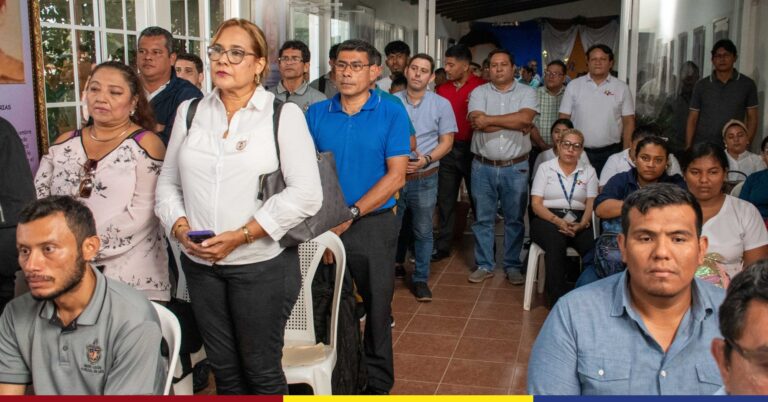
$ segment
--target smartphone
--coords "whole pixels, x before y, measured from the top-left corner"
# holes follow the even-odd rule
[[[200,231],[189,231],[187,234],[191,241],[198,244],[202,243],[205,240],[211,238],[215,236],[214,232],[210,230],[202,230]]]

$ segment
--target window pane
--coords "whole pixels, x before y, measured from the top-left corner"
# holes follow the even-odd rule
[[[185,0],[171,0],[170,4],[171,18],[171,31],[173,35],[177,35],[186,36],[186,31],[185,26],[186,22],[185,7]]]
[[[113,60],[118,61],[125,62],[124,34],[107,33],[107,55],[108,60]]]
[[[93,26],[94,22],[94,17],[93,0],[76,0],[74,9],[75,13],[75,23],[80,25],[89,26]]]
[[[200,12],[199,9],[199,4],[198,0],[188,0],[187,4],[188,10],[188,19],[189,21],[188,26],[189,32],[186,34],[189,36],[200,36],[201,31],[200,26],[201,25],[199,16]]]
[[[173,48],[176,53],[186,53],[187,51],[187,41],[182,39],[173,39]]]
[[[126,4],[126,14],[127,22],[126,20],[128,30],[136,30],[136,9],[135,0],[125,0]]]
[[[199,56],[201,53],[201,41],[191,40],[189,42],[189,53],[195,54]]]
[[[76,32],[78,47],[78,62],[77,66],[80,92],[85,88],[85,84],[92,70],[92,66],[96,64],[95,47],[95,33],[92,31],[86,31],[78,30]]]
[[[129,64],[132,68],[136,69],[137,65],[137,35],[127,35],[128,43],[128,52]]]
[[[66,24],[70,23],[69,6],[67,0],[40,0],[40,17],[42,22],[59,23]]]
[[[224,18],[224,0],[209,0],[210,4],[210,23],[211,31],[209,37],[213,37],[219,25],[223,22]]]
[[[73,106],[69,107],[56,107],[47,109],[48,124],[49,144],[53,144],[54,140],[60,135],[69,131],[71,131],[77,128],[76,107]]]
[[[42,40],[45,74],[46,102],[53,102],[74,101],[74,75],[71,48],[71,41],[70,30],[66,29],[52,28],[48,28],[42,27]]]
[[[123,29],[123,13],[122,0],[105,0],[105,7],[106,27],[116,29]]]

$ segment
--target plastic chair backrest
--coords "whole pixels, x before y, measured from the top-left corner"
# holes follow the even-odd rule
[[[741,181],[733,187],[734,188],[730,191],[730,195],[738,198],[743,187],[745,182],[743,181]]]
[[[346,257],[343,244],[340,238],[331,232],[326,232],[316,238],[299,245],[299,253],[302,277],[302,284],[300,293],[287,323],[284,338],[287,345],[295,344],[314,345],[316,341],[314,326],[314,312],[312,294],[312,283],[319,264],[326,249],[330,249],[334,256],[336,263],[334,288],[331,309],[331,319],[329,323],[330,331],[329,343],[332,348],[336,349],[336,337],[338,321],[338,313],[344,274],[346,267]]]
[[[161,332],[169,347],[169,359],[168,372],[165,381],[163,395],[169,395],[173,379],[179,365],[179,354],[181,343],[181,329],[177,318],[170,310],[154,302],[152,304],[157,312],[161,326]]]

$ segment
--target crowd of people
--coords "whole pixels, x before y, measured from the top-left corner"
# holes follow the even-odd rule
[[[388,394],[395,383],[391,306],[396,280],[407,280],[417,302],[431,302],[430,264],[451,256],[462,182],[470,198],[475,265],[466,280],[479,285],[501,268],[512,286],[525,283],[524,250],[528,214],[530,238],[545,251],[547,304],[552,309],[534,345],[529,365],[528,388],[532,394],[659,394],[768,393],[768,262],[768,197],[764,194],[768,145],[762,141],[761,156],[748,152],[758,126],[755,82],[735,70],[736,47],[725,39],[712,46],[713,74],[694,84],[685,139],[688,150],[678,161],[657,125],[636,125],[633,97],[627,84],[612,75],[614,51],[601,43],[586,50],[588,73],[567,82],[567,65],[559,60],[548,62],[540,78],[535,60],[520,68],[510,50],[493,49],[483,64],[472,67],[472,51],[460,43],[445,50],[443,67],[425,53],[413,54],[403,41],[388,43],[383,54],[366,41],[351,39],[330,48],[328,73],[309,83],[310,50],[302,41],[288,40],[277,51],[280,80],[272,89],[263,87],[269,68],[267,40],[259,27],[245,19],[230,19],[219,26],[207,50],[210,72],[196,55],[174,53],[172,34],[160,27],[147,27],[138,38],[137,70],[110,60],[95,67],[86,86],[84,128],[60,135],[49,148],[33,178],[10,126],[0,123],[0,138],[15,167],[2,173],[0,201],[2,263],[0,289],[4,310],[0,323],[0,393],[24,393],[30,383],[38,394],[159,393],[165,378],[159,321],[150,303],[173,304],[181,270],[218,394],[285,394],[289,390],[281,365],[284,331],[302,283],[297,247],[281,247],[280,240],[289,230],[321,210],[323,192],[315,152],[332,152],[350,219],[331,229],[344,244],[348,269],[365,315],[363,346],[367,377],[361,394]],[[262,197],[261,179],[280,168],[287,187],[267,200]],[[571,246],[581,256],[581,268],[573,282],[566,251]],[[29,291],[13,299],[13,275],[20,268]],[[190,372],[189,351],[182,350],[183,369]],[[214,90],[203,94],[204,76],[209,75]],[[503,242],[496,244],[496,225],[502,220]],[[405,262],[409,252],[415,263],[411,274]]]

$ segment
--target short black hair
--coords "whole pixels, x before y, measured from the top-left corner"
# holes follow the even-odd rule
[[[283,51],[287,49],[292,49],[300,51],[302,56],[302,62],[306,63],[310,63],[310,51],[307,45],[303,42],[299,40],[290,40],[283,43],[283,44],[279,50],[278,57],[282,57]]]
[[[381,66],[381,53],[372,45],[366,41],[358,39],[350,39],[341,43],[337,49],[336,58],[343,51],[365,52],[368,58],[368,63]]]
[[[400,73],[395,73],[391,83],[391,87],[400,86],[407,87],[407,80],[404,74]]]
[[[439,68],[434,71],[434,72],[435,75],[444,74],[442,75],[446,74],[445,69],[442,67]],[[768,138],[767,136],[766,138]]]
[[[20,213],[18,224],[21,225],[59,213],[63,214],[67,223],[68,228],[74,235],[76,239],[78,247],[82,244],[85,239],[97,235],[95,219],[90,209],[81,202],[70,196],[55,195],[32,201],[24,207]]]
[[[653,123],[643,124],[637,126],[633,132],[631,137],[631,141],[639,140],[647,137],[654,136],[661,136],[662,132],[661,128],[657,124]]]
[[[729,39],[719,39],[713,46],[711,52],[711,56],[714,58],[717,50],[721,48],[730,53],[735,57],[738,57],[737,49],[734,43]]]
[[[598,49],[602,51],[608,55],[609,59],[609,61],[614,61],[614,54],[611,48],[608,46],[604,44],[597,44],[590,46],[586,52],[587,60],[589,60],[590,55],[593,50],[597,50]]]
[[[430,72],[435,72],[434,70],[435,64],[434,59],[429,55],[425,53],[418,53],[410,58],[408,62],[408,66],[411,66],[410,65],[414,60],[419,59],[427,60],[430,64]]]
[[[173,37],[171,33],[167,30],[161,27],[157,26],[150,26],[141,31],[137,43],[137,45],[144,36],[148,37],[163,36],[165,39],[165,46],[168,51],[169,55],[175,53],[173,46]]]
[[[448,48],[445,53],[446,58],[450,57],[461,61],[472,62],[472,54],[470,49],[465,45],[461,44],[457,44]]]
[[[513,54],[509,51],[500,47],[489,52],[488,57],[489,63],[493,56],[494,56],[498,54],[504,54],[508,56],[511,65],[515,65],[515,59]]]
[[[177,60],[183,60],[191,62],[195,65],[198,73],[203,73],[203,62],[201,58],[195,54],[189,53],[181,53],[177,55]]]
[[[574,127],[573,123],[570,119],[566,118],[559,118],[553,122],[550,129],[550,133],[553,131],[556,126],[561,124],[564,125],[570,129],[573,129]]]
[[[473,61],[474,62],[470,62],[470,66],[475,67],[479,70],[483,69],[481,68],[483,67],[479,64]]]
[[[386,56],[393,54],[405,54],[407,58],[411,52],[409,45],[403,41],[397,40],[388,43],[385,47],[384,52]]]
[[[670,152],[669,147],[667,141],[663,138],[655,135],[651,135],[644,138],[640,140],[635,148],[635,155],[639,155],[641,149],[648,145],[655,145],[660,147],[664,150],[668,159]]]
[[[536,73],[535,69],[527,65],[525,66],[524,66],[521,68],[531,74],[535,75]]]
[[[636,209],[643,215],[647,214],[650,209],[666,207],[672,205],[688,205],[693,209],[696,217],[696,229],[697,237],[701,235],[703,220],[703,216],[700,204],[691,193],[674,184],[668,183],[654,183],[641,188],[627,196],[623,203],[621,211],[621,216],[622,232],[624,236],[628,235],[630,224],[629,214],[632,209]]]
[[[548,63],[547,64],[547,68],[553,65],[561,66],[563,74],[567,73],[567,67],[565,63],[561,60],[557,59],[559,60],[554,60]]]
[[[340,43],[337,43],[330,47],[328,55],[329,59],[334,60],[337,58],[338,50]]]
[[[735,276],[728,287],[725,298],[719,309],[719,325],[722,336],[728,341],[733,342],[742,337],[746,320],[746,314],[750,301],[755,300],[768,303],[768,260],[762,259],[748,266]],[[731,345],[726,341],[725,356],[730,361]]]
[[[705,142],[694,145],[685,155],[683,162],[683,171],[687,170],[689,165],[694,161],[700,158],[712,156],[718,162],[723,170],[727,171],[729,168],[729,164],[727,156],[723,148],[719,145],[709,142]]]

